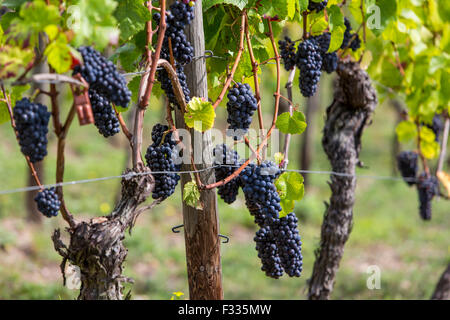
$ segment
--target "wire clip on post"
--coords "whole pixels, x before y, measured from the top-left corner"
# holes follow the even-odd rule
[[[180,233],[179,229],[185,226],[182,224],[180,225],[178,225],[171,228],[172,232],[175,233]],[[230,239],[229,237],[221,234],[218,235],[219,237],[224,239],[225,240],[221,242],[224,243],[222,244],[229,243]]]

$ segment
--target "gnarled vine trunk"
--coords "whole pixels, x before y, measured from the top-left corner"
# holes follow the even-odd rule
[[[446,269],[441,276],[433,294],[431,298],[431,299],[436,300],[450,300],[450,264],[449,264]]]
[[[355,62],[343,62],[339,64],[337,72],[339,77],[336,84],[333,103],[327,109],[322,145],[330,161],[332,170],[342,175],[331,175],[331,182],[329,183],[332,193],[330,200],[325,212],[321,232],[320,248],[316,254],[316,259],[309,285],[308,299],[329,299],[334,286],[335,278],[344,249],[345,244],[351,231],[356,182],[355,169],[359,162],[359,154],[361,147],[361,137],[364,129],[369,123],[371,115],[377,104],[376,92],[372,86],[368,74]]]
[[[137,207],[147,199],[153,189],[154,181],[147,167],[141,166],[133,170],[127,169],[125,174],[139,173],[139,175],[124,177],[122,181],[122,187],[121,198],[112,213],[108,216],[91,219],[89,222],[78,222],[74,228],[67,229],[70,236],[70,243],[68,247],[60,240],[60,231],[56,229],[52,237],[56,251],[64,258],[61,267],[64,277],[64,270],[67,261],[80,268],[81,287],[78,299],[83,300],[120,300],[124,299],[123,288],[123,282],[133,282],[122,275],[122,266],[127,254],[127,250],[123,244],[126,229],[132,227],[140,211]]]

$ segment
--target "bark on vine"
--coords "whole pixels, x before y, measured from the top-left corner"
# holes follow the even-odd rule
[[[377,104],[376,90],[372,87],[368,74],[355,62],[341,62],[338,67],[338,78],[335,88],[333,103],[327,108],[322,144],[331,164],[332,170],[345,175],[331,175],[329,184],[332,192],[331,198],[325,212],[321,232],[320,248],[316,254],[316,259],[309,285],[308,297],[313,300],[322,299],[329,299],[334,286],[335,278],[344,250],[344,246],[351,231],[356,182],[355,171],[356,166],[360,165],[359,154],[361,147],[361,137],[364,129],[370,122],[371,115]]]
[[[127,168],[125,174],[138,173],[142,174],[122,178],[122,187],[121,198],[112,213],[108,216],[95,218],[87,222],[79,222],[72,228],[67,228],[70,238],[69,247],[62,242],[59,229],[55,230],[52,238],[56,251],[64,258],[60,268],[64,277],[64,271],[67,261],[80,268],[81,287],[78,299],[83,300],[120,300],[124,299],[123,282],[133,282],[122,275],[123,267],[122,265],[127,255],[127,250],[123,244],[126,230],[132,227],[139,213],[138,206],[145,201],[153,189],[154,181],[147,167],[141,166],[132,170]]]
[[[436,300],[450,300],[450,262],[446,269],[441,276],[433,294],[431,299]]]

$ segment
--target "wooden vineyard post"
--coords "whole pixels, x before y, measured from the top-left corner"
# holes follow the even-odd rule
[[[217,209],[217,201],[215,189],[201,191],[201,201],[204,209],[200,210],[186,205],[183,201],[183,216],[186,252],[186,257],[190,300],[216,300],[223,299],[221,262],[220,255],[219,225]],[[192,96],[208,99],[206,66],[205,59],[199,58],[188,64],[185,68],[188,86]],[[195,17],[186,30],[187,37],[193,46],[195,55],[200,57],[205,51],[202,9],[202,1],[198,0],[195,3]],[[212,150],[212,142],[210,132],[203,133],[202,142],[194,141],[194,130],[191,129],[192,154],[203,153],[202,163],[196,163],[196,168],[200,169],[211,166],[213,155],[203,151],[207,149]],[[203,184],[210,184],[215,182],[214,170],[208,170],[200,173],[200,178]],[[187,128],[181,111],[176,110],[176,128]],[[190,174],[181,174],[181,189],[183,190],[185,184],[191,180]],[[191,170],[191,164],[183,164],[183,170]],[[195,135],[201,135],[198,131]]]

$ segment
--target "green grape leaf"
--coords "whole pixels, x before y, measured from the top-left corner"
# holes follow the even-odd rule
[[[192,207],[197,209],[201,209],[202,207],[200,200],[200,193],[198,187],[196,183],[192,181],[189,181],[191,182],[187,182],[184,186],[183,195],[183,201],[188,205]]]
[[[117,6],[118,2],[113,0],[91,0],[87,1],[81,0],[73,1],[73,6],[68,7],[67,12],[69,16],[67,23],[69,27],[75,31],[75,36],[71,43],[76,47],[81,45],[94,44],[96,49],[100,51],[104,49],[108,44],[110,42],[114,42],[118,35],[117,22],[113,14]]]
[[[304,186],[303,182],[304,180],[301,174],[297,172],[283,172],[276,181],[275,184],[277,188],[281,192],[280,197],[281,199],[292,200],[297,200],[297,201],[302,199],[304,195]]]
[[[32,60],[34,56],[34,49],[30,48],[23,49],[19,47],[6,45],[1,47],[0,54],[0,79],[6,78],[10,78],[16,76],[22,72],[25,68]]]
[[[277,165],[280,165],[281,163],[284,159],[284,154],[280,152],[278,152],[274,154],[274,158]]]
[[[198,131],[203,132],[212,128],[216,114],[214,109],[211,103],[195,96],[187,105],[187,110],[184,116],[185,122],[188,127],[193,128]]]
[[[248,5],[249,1],[247,0],[205,0],[202,2],[203,10],[205,11],[214,6],[219,4],[220,5],[227,4],[235,6],[241,10],[242,10]]]
[[[44,53],[47,57],[48,62],[53,68],[58,73],[65,73],[70,69],[72,61],[71,52],[70,48],[68,45],[66,36],[62,32],[55,41],[51,42],[45,49]]]
[[[387,0],[376,0],[374,5],[371,5],[365,9],[369,12],[366,17],[367,24],[372,32],[377,36],[381,35],[386,27],[391,21],[396,19],[397,15],[397,1]]]
[[[53,24],[58,25],[61,18],[57,7],[53,5],[48,5],[42,0],[37,0],[39,1],[34,1],[30,4],[22,4],[20,11],[20,20],[16,19],[11,23],[14,24],[14,33],[26,36],[31,32],[35,35],[43,31],[46,26]]]
[[[287,134],[300,134],[304,132],[307,126],[305,117],[303,113],[299,111],[294,111],[292,117],[289,112],[282,113],[277,119],[276,126],[282,133]]]
[[[309,0],[300,0],[298,1],[299,11],[302,12],[306,10],[307,10],[309,4]]]
[[[297,0],[287,0],[287,14],[288,18],[293,19],[295,15],[296,11],[296,6]]]
[[[405,143],[410,141],[416,137],[417,135],[417,129],[415,124],[411,121],[403,121],[398,124],[396,128],[396,132],[399,142]]]
[[[283,200],[280,201],[280,205],[282,209],[279,213],[279,218],[281,218],[285,217],[290,213],[294,211],[295,203],[295,202],[296,201],[283,199]]]
[[[144,5],[144,3],[140,0],[121,0],[118,5],[114,13],[115,18],[118,20],[119,26],[121,39],[128,39],[133,36],[140,31],[144,29],[146,22],[150,20],[151,16],[148,10]]]
[[[429,141],[421,140],[420,144],[420,148],[422,153],[424,157],[428,159],[432,159],[436,158],[439,154],[440,150],[440,146],[438,142],[434,141]]]
[[[331,37],[330,44],[328,52],[333,52],[337,50],[341,47],[343,40],[345,30],[344,17],[340,9],[337,5],[331,5],[327,10],[329,21]]]

